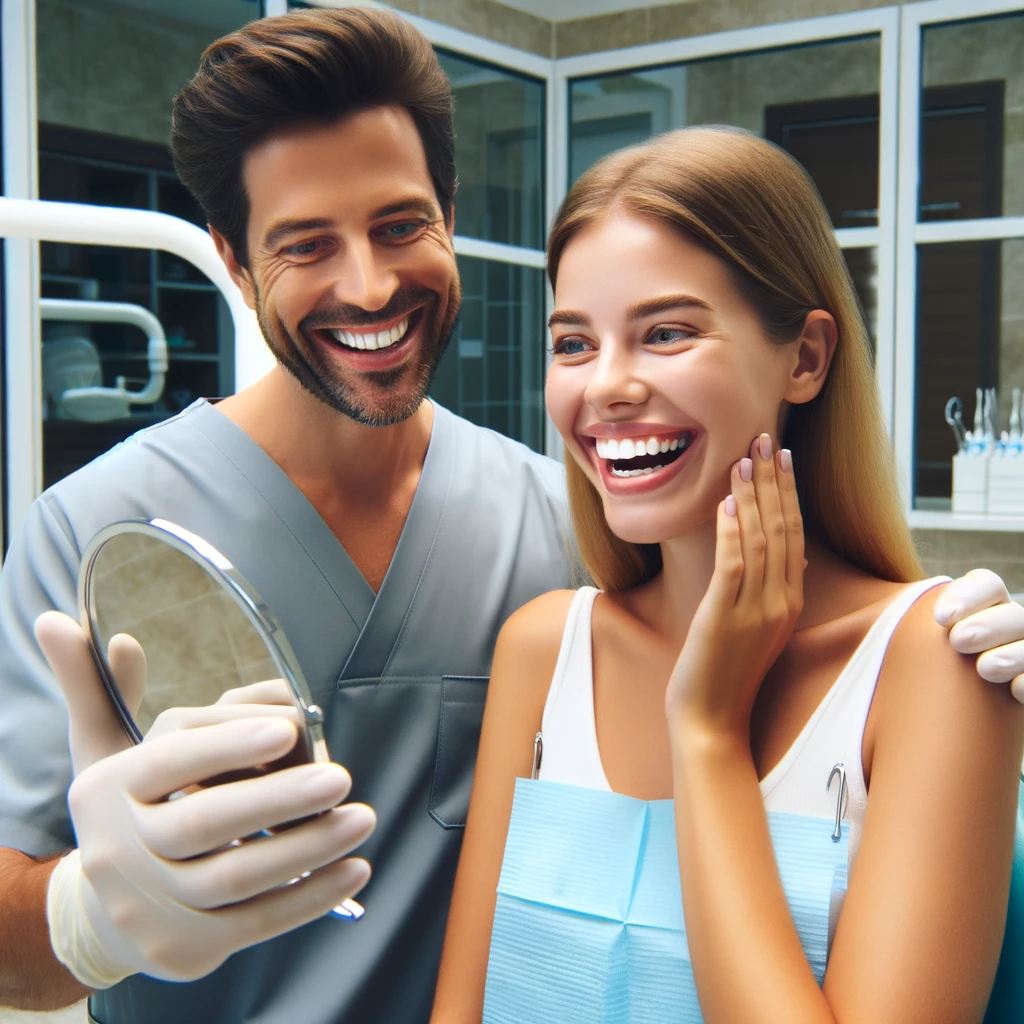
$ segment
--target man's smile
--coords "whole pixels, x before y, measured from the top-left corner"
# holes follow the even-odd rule
[[[388,348],[403,340],[410,328],[410,324],[414,327],[420,311],[418,310],[399,318],[377,326],[365,327],[330,328],[326,329],[336,342],[351,349],[371,351]]]
[[[322,352],[359,370],[371,372],[390,369],[404,363],[422,344],[429,322],[425,306],[379,323],[366,326],[347,326],[315,328],[309,332]]]

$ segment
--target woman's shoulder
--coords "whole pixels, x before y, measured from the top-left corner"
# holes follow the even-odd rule
[[[545,593],[524,604],[508,618],[499,633],[498,646],[513,647],[522,654],[542,655],[553,651],[556,658],[571,605],[578,591],[570,590],[558,590]]]
[[[890,734],[898,743],[912,722],[915,729],[931,730],[936,739],[946,730],[974,735],[979,748],[1006,730],[1014,732],[1020,727],[1020,716],[1008,688],[989,684],[977,676],[974,658],[958,654],[949,641],[948,631],[935,620],[935,605],[949,583],[942,582],[923,590],[908,607],[893,631],[879,677],[876,695],[878,740]]]
[[[543,594],[524,605],[511,615],[500,631],[495,649],[488,701],[513,710],[539,722],[540,716],[557,663],[564,628],[575,591],[559,590]]]

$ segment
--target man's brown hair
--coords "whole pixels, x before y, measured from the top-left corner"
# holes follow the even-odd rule
[[[404,107],[412,117],[422,141],[435,192],[446,221],[450,218],[456,188],[452,91],[428,40],[397,14],[377,9],[352,8],[336,10],[303,10],[255,21],[213,43],[203,53],[197,73],[175,98],[170,148],[179,177],[199,202],[210,225],[224,235],[242,266],[248,266],[246,238],[249,208],[242,177],[244,155],[275,130],[307,123],[328,124],[369,107],[391,105]]]

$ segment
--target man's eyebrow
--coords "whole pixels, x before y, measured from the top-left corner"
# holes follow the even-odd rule
[[[272,226],[264,236],[263,245],[264,249],[273,249],[285,238],[296,233],[312,230],[320,230],[333,227],[335,223],[328,218],[306,218],[304,219],[288,219],[279,221]]]
[[[627,318],[632,321],[638,320],[667,311],[689,307],[712,311],[712,307],[706,301],[687,294],[676,294],[645,300],[630,306],[626,312]],[[548,324],[549,329],[556,324],[582,327],[589,326],[590,318],[585,312],[577,310],[556,310],[549,319]]]
[[[410,197],[379,208],[372,213],[371,219],[377,219],[397,213],[408,212],[418,212],[432,218],[440,217],[440,210],[437,204],[429,199],[418,197]]]

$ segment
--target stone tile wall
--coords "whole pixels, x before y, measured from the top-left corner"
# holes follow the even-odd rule
[[[948,575],[956,577],[973,568],[981,567],[991,569],[1003,577],[1011,593],[1024,595],[1024,532],[969,531],[928,529],[914,531],[914,538],[926,575]]]

